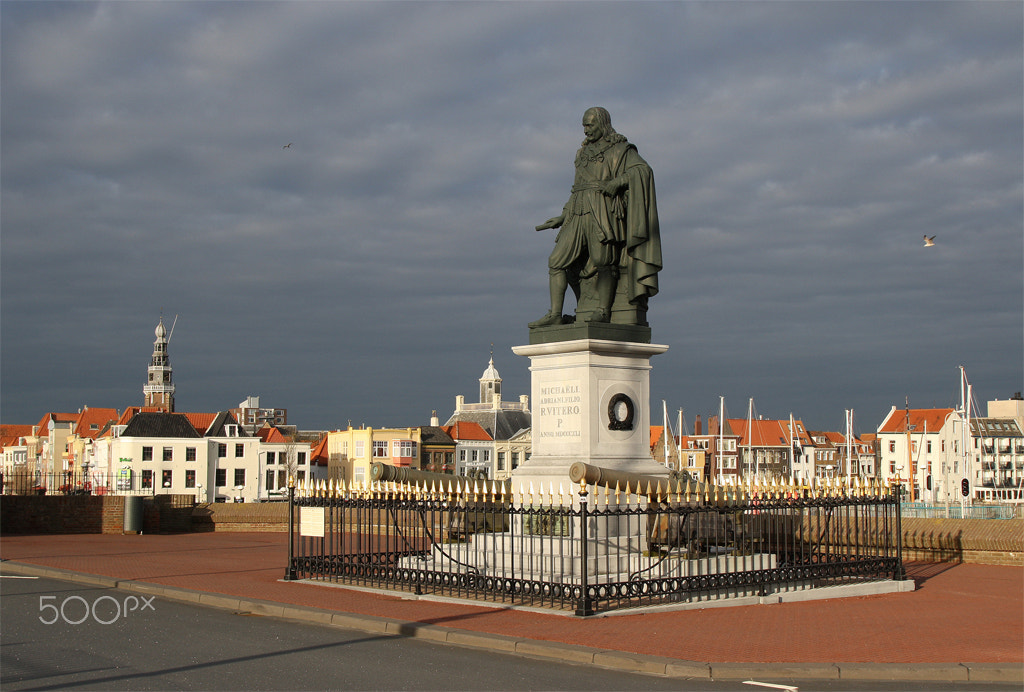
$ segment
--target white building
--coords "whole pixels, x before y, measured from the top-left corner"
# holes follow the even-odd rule
[[[262,498],[260,480],[262,475],[259,438],[249,437],[228,412],[215,413],[209,425],[202,426],[211,414],[184,414],[145,411],[134,414],[127,424],[113,429],[103,453],[108,458],[114,493],[132,494],[194,494],[198,502],[254,501]]]
[[[455,410],[443,427],[456,442],[456,473],[463,474],[470,470],[485,471],[489,479],[507,479],[513,470],[530,458],[532,446],[531,427],[532,423],[528,395],[521,395],[517,402],[502,401],[501,380],[492,358],[479,380],[479,403],[466,403],[463,395],[456,396]],[[479,426],[490,440],[473,439],[480,436],[467,427],[464,432],[452,429],[457,425],[471,422]]]
[[[933,503],[959,501],[963,478],[973,479],[975,475],[970,454],[965,454],[965,442],[970,445],[969,431],[964,430],[963,419],[958,411],[951,408],[929,409],[897,409],[894,405],[878,428],[879,462],[877,476],[880,480],[904,483],[907,488],[906,500]]]

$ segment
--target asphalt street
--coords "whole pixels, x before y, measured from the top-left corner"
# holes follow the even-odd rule
[[[420,640],[306,624],[136,595],[119,590],[48,579],[4,575],[0,581],[0,665],[3,690],[109,689],[122,690],[686,690],[745,691],[781,689],[818,690],[959,690],[969,687],[964,684],[760,680],[744,681],[683,680],[641,675],[431,643]],[[1014,690],[1016,686],[973,684],[969,689]]]

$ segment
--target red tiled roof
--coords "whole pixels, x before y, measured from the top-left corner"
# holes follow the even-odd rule
[[[30,424],[25,425],[15,424],[8,424],[4,425],[0,425],[0,447],[17,444],[19,438],[32,435],[33,426]]]
[[[941,429],[950,415],[955,411],[951,408],[939,408],[935,409],[910,409],[909,411],[897,409],[891,412],[877,432],[882,433],[906,433],[908,423],[914,426],[913,431],[918,434],[926,431],[937,432]]]
[[[86,407],[79,415],[74,430],[75,434],[81,438],[89,438],[94,439],[98,437],[100,433],[108,423],[115,423],[118,419],[118,413],[116,409],[110,408],[92,408]]]
[[[205,434],[216,418],[218,414],[214,413],[183,413],[192,425],[201,436]]]
[[[664,431],[664,426],[656,426],[652,425],[650,428],[650,440],[649,445],[651,449],[653,449],[662,436]]]
[[[458,421],[454,424],[449,426],[442,426],[446,433],[454,440],[464,440],[489,441],[493,439],[479,424],[471,421]]]
[[[262,442],[269,443],[285,443],[293,441],[290,438],[281,433],[279,429],[268,425],[266,425],[256,431],[256,435]]]
[[[323,466],[327,466],[329,457],[328,448],[328,436],[325,435],[313,446],[310,458],[310,463],[316,465]]]
[[[133,406],[125,409],[118,420],[116,425],[127,425],[134,416],[141,411],[141,407]]]
[[[43,415],[38,424],[40,433],[44,433],[48,431],[51,418],[56,422],[74,422],[79,414],[75,413],[66,413],[50,412]]]
[[[756,447],[788,446],[790,441],[789,420],[756,419],[751,421],[746,419],[727,419],[727,424],[740,438],[738,445]],[[794,420],[794,424],[796,436],[801,444],[812,445],[812,441],[806,432],[800,420]]]

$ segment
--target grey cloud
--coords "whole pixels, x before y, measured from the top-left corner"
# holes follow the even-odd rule
[[[527,364],[509,352],[545,307],[546,257],[554,237],[531,227],[558,212],[568,193],[583,109],[601,103],[655,169],[667,265],[650,312],[656,340],[672,347],[654,361],[653,400],[703,414],[722,396],[737,410],[753,395],[765,416],[799,415],[817,428],[841,425],[842,409],[854,406],[866,430],[894,403],[946,404],[962,362],[984,398],[1006,397],[1022,387],[1022,110],[1022,9],[1016,3],[319,3],[4,3],[2,12],[2,414],[4,422],[35,420],[46,410],[138,404],[158,311],[181,315],[171,349],[180,406],[191,410],[228,408],[250,393],[288,407],[300,425],[416,424],[474,389],[492,343],[509,394],[528,392]],[[937,248],[920,248],[924,233],[939,236]]]

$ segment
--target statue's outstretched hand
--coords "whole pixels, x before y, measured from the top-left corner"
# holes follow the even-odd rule
[[[564,220],[564,215],[560,215],[560,216],[552,218],[540,225],[536,226],[535,230],[540,231],[560,227]]]

